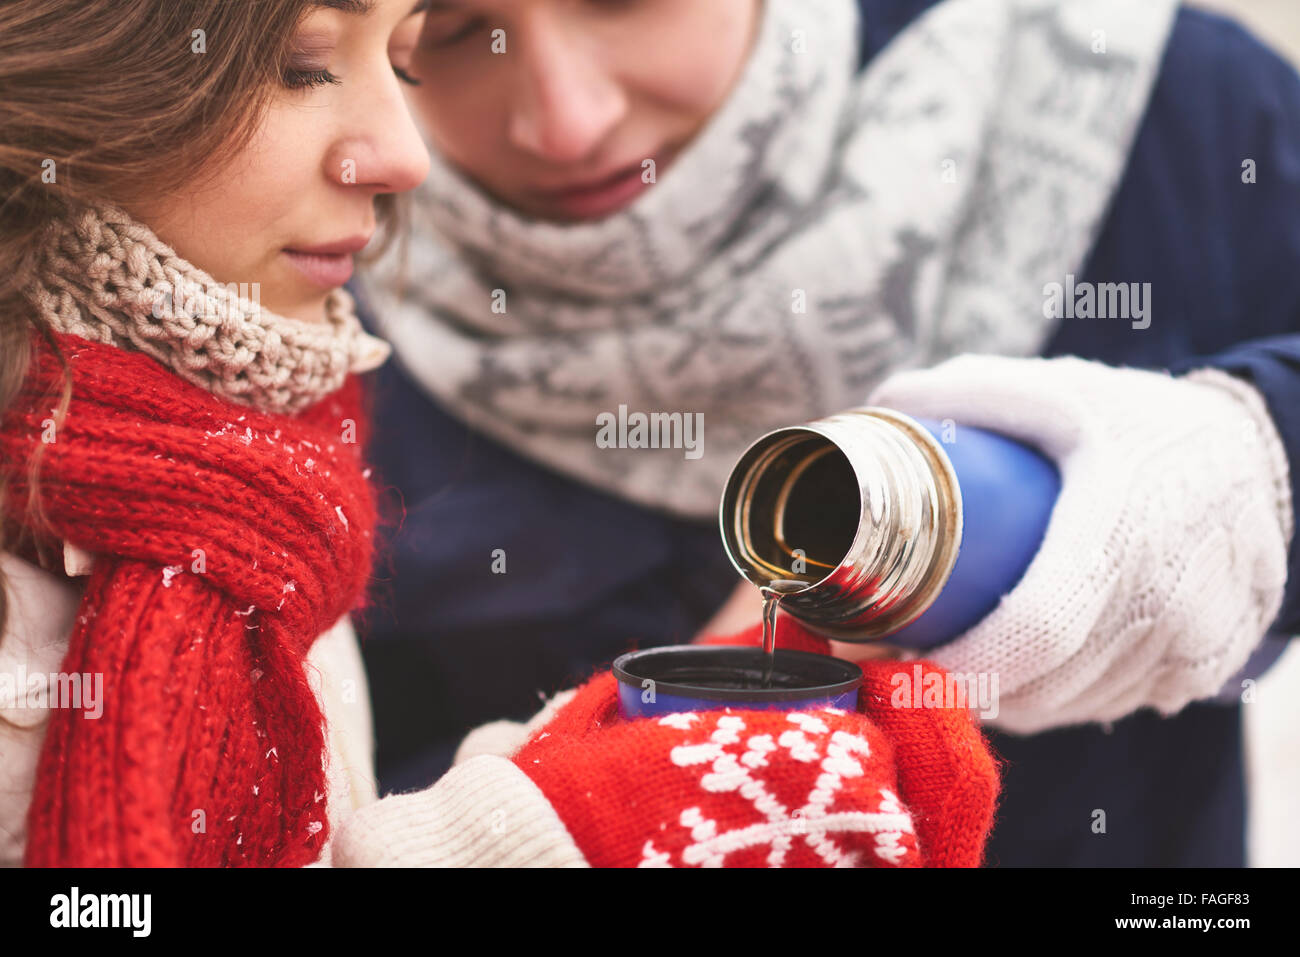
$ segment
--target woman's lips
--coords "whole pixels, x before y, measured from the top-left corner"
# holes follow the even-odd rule
[[[310,280],[320,286],[332,289],[343,285],[352,277],[354,265],[352,253],[330,254],[307,253],[290,250],[284,251],[291,264]]]
[[[292,265],[313,282],[329,290],[343,285],[352,277],[354,266],[353,255],[367,244],[370,236],[360,236],[334,243],[302,249],[288,249],[282,250]]]

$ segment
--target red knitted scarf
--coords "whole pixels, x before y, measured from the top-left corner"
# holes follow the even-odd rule
[[[184,381],[145,355],[61,334],[55,338],[70,367],[73,387],[67,418],[52,429],[63,369],[50,348],[40,341],[24,386],[0,423],[0,467],[9,486],[8,522],[22,522],[31,493],[25,464],[40,445],[39,500],[55,535],[96,555],[62,669],[66,674],[103,674],[103,716],[67,708],[52,710],[30,813],[26,861],[29,866],[298,866],[316,860],[327,838],[324,718],[303,670],[309,646],[360,600],[370,571],[374,504],[362,470],[360,389],[355,375],[337,392],[296,416],[266,414],[226,402]]]

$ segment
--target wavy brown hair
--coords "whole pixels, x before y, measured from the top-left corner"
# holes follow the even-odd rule
[[[23,293],[42,253],[42,235],[51,221],[73,215],[85,203],[106,202],[121,206],[188,186],[221,171],[213,157],[233,157],[247,144],[279,82],[295,27],[317,4],[312,0],[0,0],[0,413],[13,399],[26,376],[33,333],[51,338]],[[0,633],[8,612],[4,578],[0,571]],[[70,380],[65,376],[58,421],[70,399]],[[5,490],[0,472],[0,518],[5,515]],[[38,498],[34,511],[27,524],[40,526]],[[0,521],[0,554],[8,544]],[[39,461],[27,462],[34,479]]]

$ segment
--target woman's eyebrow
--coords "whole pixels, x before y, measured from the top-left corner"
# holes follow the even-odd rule
[[[374,7],[374,0],[313,0],[314,5],[336,10],[353,15],[364,16],[370,13]],[[422,12],[430,7],[430,0],[417,0],[408,16]]]
[[[374,0],[313,0],[314,5],[336,10],[350,14],[363,16],[369,14],[374,6]]]

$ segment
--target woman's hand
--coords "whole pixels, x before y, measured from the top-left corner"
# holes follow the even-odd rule
[[[867,665],[858,714],[825,708],[809,711],[727,709],[627,721],[618,716],[616,681],[604,673],[585,686],[513,757],[513,763],[537,786],[574,840],[586,862],[596,866],[978,866],[991,827],[998,786],[997,766],[972,716],[963,708],[895,706],[897,664],[882,662]],[[918,665],[927,674],[942,671],[925,661]]]
[[[616,679],[604,671],[580,688],[560,693],[527,723],[501,721],[482,726],[465,738],[452,769],[430,789],[383,799],[357,811],[341,826],[330,847],[334,866],[980,866],[992,823],[999,786],[998,762],[966,707],[921,706],[922,698],[898,700],[898,682],[945,675],[931,661],[910,662],[902,672],[896,661],[864,661],[858,714],[825,708],[811,711],[729,709],[626,721],[618,716]],[[789,616],[777,616],[777,647],[828,654],[833,646]],[[758,645],[762,639],[761,621],[735,633],[705,637],[705,644]],[[869,643],[845,647],[879,657],[899,650]],[[758,599],[757,589],[745,584],[731,604]]]
[[[999,783],[997,763],[967,709],[897,702],[897,663],[866,663],[858,714],[826,708],[809,711],[731,709],[630,720],[618,716],[616,680],[607,671],[547,708],[547,721],[533,724],[526,743],[517,741],[505,754],[481,753],[457,765],[431,789],[382,800],[353,814],[331,846],[335,865],[674,866],[979,866],[991,827]],[[815,640],[796,627],[785,644],[810,649]],[[908,664],[907,681],[918,667],[927,675],[944,673],[928,661]]]

